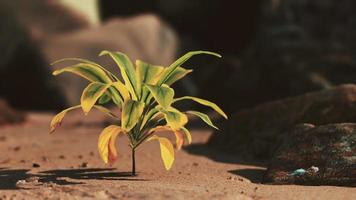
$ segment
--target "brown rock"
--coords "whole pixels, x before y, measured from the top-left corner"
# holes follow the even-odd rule
[[[128,55],[133,62],[138,59],[151,63],[164,66],[168,66],[175,59],[178,42],[175,32],[157,16],[148,14],[127,18],[116,18],[106,22],[99,27],[95,27],[73,31],[69,33],[57,34],[49,36],[40,46],[46,59],[51,62],[62,58],[71,57],[85,58],[99,63],[109,70],[115,73],[117,72],[117,66],[109,57],[105,56],[98,58],[98,54],[103,50],[118,51],[123,52]],[[57,77],[57,82],[65,96],[69,104],[76,105],[84,87],[88,84],[86,80],[70,75],[62,75]],[[74,62],[69,62],[53,66],[51,70],[72,64]]]
[[[265,158],[270,158],[275,149],[275,146],[283,132],[288,130],[298,124],[303,123],[309,123],[319,125],[333,123],[356,122],[356,85],[343,85],[327,90],[323,90],[319,92],[308,93],[301,96],[289,98],[283,100],[262,104],[252,109],[240,112],[234,115],[221,126],[223,134],[215,134],[209,139],[209,144],[229,152],[241,155],[250,155],[254,157]]]
[[[291,184],[314,185],[337,185],[356,186],[356,124],[349,123],[347,124],[334,124],[319,126],[316,127],[310,124],[301,125],[293,130],[288,132],[283,139],[282,143],[276,151],[271,161],[266,174],[264,178],[264,182],[279,184]],[[307,172],[298,175],[293,172],[297,169],[305,169]]]
[[[10,124],[23,122],[25,119],[25,115],[21,113],[16,111],[9,106],[4,100],[0,99],[0,125]]]

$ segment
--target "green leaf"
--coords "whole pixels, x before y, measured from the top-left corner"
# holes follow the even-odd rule
[[[165,109],[169,108],[173,101],[174,94],[174,90],[168,86],[166,85],[159,86],[155,85],[146,85],[146,86],[149,90],[159,105]]]
[[[105,51],[107,50],[100,52],[100,56],[105,55],[109,55],[115,62],[118,66],[120,70],[121,74],[128,89],[132,96],[133,100],[137,100],[139,94],[136,92],[138,92],[137,83],[135,75],[135,70],[133,65],[128,56],[120,52],[115,52]]]
[[[124,102],[122,110],[121,124],[123,129],[127,132],[129,132],[137,123],[143,112],[144,106],[145,105],[144,103],[132,100],[128,100]]]
[[[215,56],[220,58],[222,56],[218,54],[213,52],[207,51],[192,51],[187,53],[178,59],[167,68],[162,75],[160,80],[158,81],[158,85],[162,85],[162,84],[166,83],[166,82],[177,68],[186,62],[187,60],[196,55],[203,54],[205,54]]]
[[[118,80],[118,78],[109,71],[107,70],[99,64],[89,60],[80,58],[65,58],[58,60],[50,64],[53,65],[54,65],[61,62],[70,61],[75,61],[84,63],[89,64],[93,66],[95,66],[102,69],[104,71],[112,78],[114,79],[112,80]]]
[[[192,100],[196,102],[205,106],[210,107],[215,110],[215,111],[221,115],[226,119],[228,118],[226,114],[222,111],[222,109],[218,107],[215,103],[202,99],[195,97],[189,96],[186,96],[182,97],[174,99],[173,103],[183,100]]]
[[[82,77],[90,81],[91,82],[96,82],[109,83],[112,81],[111,80],[104,71],[100,68],[92,64],[84,63],[78,63],[80,64],[73,65],[54,71],[53,74],[54,76],[61,74],[65,72],[68,72],[73,73]]]
[[[163,109],[160,110],[164,115],[168,125],[170,126],[172,130],[178,130],[185,125],[188,121],[188,119],[186,115],[178,110],[174,108],[171,107],[165,110]]]
[[[110,86],[110,84],[105,84],[97,82],[95,82],[90,84],[84,89],[84,90],[81,97],[81,105],[83,110],[85,114],[87,114],[95,104],[100,97],[105,93]]]
[[[141,131],[146,125],[146,124],[150,122],[150,120],[154,119],[159,113],[158,109],[154,108],[152,109],[146,113],[142,121],[142,123],[140,129]]]
[[[159,137],[155,135],[153,135],[146,141],[158,140],[159,144],[160,144],[161,156],[163,162],[166,169],[167,170],[171,169],[172,166],[174,162],[174,149],[172,144],[168,139],[163,137]]]
[[[186,76],[188,74],[192,72],[194,70],[188,70],[184,68],[180,67],[178,67],[177,69],[176,67],[176,71],[175,69],[166,81],[165,84],[169,85],[173,85],[172,84]]]
[[[99,99],[98,103],[103,105],[104,104],[108,103],[111,99],[111,98],[110,94],[106,92],[106,93],[102,95]]]
[[[219,130],[218,127],[215,126],[210,119],[209,116],[203,113],[196,111],[187,111],[186,113],[194,115],[198,117],[202,120],[207,124],[212,127],[218,130]]]
[[[140,60],[136,60],[136,75],[138,86],[138,90],[141,95],[140,95],[143,100],[147,100],[148,98],[149,92],[147,88],[143,87],[143,84],[150,84],[155,85],[158,80],[160,76],[164,69],[164,67],[160,66],[152,65],[144,62]]]

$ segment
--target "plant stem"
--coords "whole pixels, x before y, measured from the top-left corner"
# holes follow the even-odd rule
[[[135,159],[135,148],[132,147],[132,176],[136,176],[136,172]]]

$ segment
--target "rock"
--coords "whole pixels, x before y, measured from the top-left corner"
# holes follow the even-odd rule
[[[78,166],[81,168],[87,168],[89,166],[88,162],[84,162]]]
[[[324,90],[268,103],[262,104],[254,108],[239,112],[232,116],[220,126],[223,134],[213,134],[209,141],[209,145],[213,146],[234,154],[241,155],[247,155],[263,159],[269,159],[272,155],[279,140],[283,133],[298,124],[303,123],[309,123],[319,125],[333,123],[356,122],[356,85],[342,85],[328,90]]]
[[[174,31],[157,16],[148,14],[129,18],[116,18],[106,22],[98,27],[89,28],[62,34],[57,34],[49,37],[41,44],[41,48],[46,59],[52,62],[59,59],[69,57],[74,57],[85,58],[99,63],[115,73],[117,73],[118,68],[110,58],[105,56],[98,58],[98,54],[103,50],[119,51],[123,52],[129,56],[133,62],[138,59],[154,64],[168,66],[176,57],[176,51],[178,44],[177,38]],[[61,75],[57,77],[57,82],[65,95],[69,103],[73,105],[79,103],[80,98],[83,88],[87,85],[87,81],[78,77],[70,75]],[[54,66],[61,67],[69,65],[74,62],[67,62],[66,64]],[[52,67],[51,70],[56,69]]]
[[[356,186],[356,124],[350,123],[345,123],[341,124],[333,124],[318,126],[307,124],[301,125],[293,130],[286,132],[280,145],[274,154],[264,178],[264,183],[285,184],[318,185]],[[298,175],[292,171],[299,168],[306,170],[306,173]]]
[[[0,125],[2,125],[18,123],[24,122],[26,117],[25,116],[24,114],[17,111],[16,111],[7,104],[5,100],[0,99]],[[13,150],[19,150],[20,148],[21,147],[17,147]],[[4,137],[5,138],[0,141],[6,141],[6,138]]]
[[[239,53],[250,42],[254,35],[258,13],[260,9],[260,0],[254,1],[236,0],[232,1],[228,0],[196,0],[193,2],[190,0],[172,0],[168,1],[160,0],[148,0],[144,1],[138,0],[122,0],[120,1],[112,0],[99,1],[100,7],[100,12],[104,20],[119,16],[130,16],[145,13],[153,13],[162,17],[178,32],[181,37],[183,44],[183,48],[192,49],[208,49],[217,51],[221,53],[227,53],[232,54]],[[233,23],[229,23],[229,19],[233,19]],[[210,28],[213,24],[214,28]]]
[[[88,19],[83,15],[80,14],[73,9],[67,6],[60,1],[46,0],[13,0],[11,1],[1,1],[0,6],[10,11],[15,15],[17,20],[30,32],[31,38],[36,41],[41,40],[49,35],[73,31],[89,27],[90,23]]]
[[[34,168],[39,168],[40,166],[41,165],[37,163],[33,163],[32,166]]]
[[[64,103],[53,79],[49,79],[50,73],[45,59],[41,54],[40,50],[36,44],[31,39],[29,32],[21,23],[10,9],[1,6],[4,1],[1,1],[0,6],[0,48],[2,51],[0,58],[0,96],[15,108],[19,109],[42,110],[59,109],[64,107]]]
[[[205,81],[197,86],[201,90],[201,96],[208,98],[218,103],[230,113],[254,107],[260,104],[323,89],[327,89],[336,85],[350,83],[356,83],[354,76],[356,72],[356,47],[355,43],[356,37],[356,29],[354,25],[356,14],[353,9],[356,5],[356,1],[314,0],[262,0],[259,16],[257,20],[256,31],[253,39],[237,58],[235,53],[230,56],[224,55],[224,63],[202,69],[208,71],[210,75],[205,77],[204,71],[199,77],[204,77]],[[231,28],[235,27],[234,23]]]

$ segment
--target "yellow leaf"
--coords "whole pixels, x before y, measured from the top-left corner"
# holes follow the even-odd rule
[[[118,92],[119,90],[119,95],[123,98],[123,102],[124,101],[130,98],[130,94],[125,85],[120,81],[117,81],[112,84],[115,89],[117,89]]]
[[[188,74],[192,72],[194,70],[188,70],[184,68],[180,67],[176,68],[165,82],[165,84],[169,85],[173,85],[172,84],[186,76]],[[164,69],[167,70],[168,70],[168,68]]]
[[[124,102],[122,110],[121,123],[123,130],[126,130],[124,131],[129,132],[137,123],[143,112],[143,111],[145,104],[142,102],[140,102],[132,100],[128,100]]]
[[[119,52],[112,52],[104,50],[98,55],[100,56],[105,55],[109,55],[115,62],[119,68],[123,79],[128,90],[131,94],[133,100],[137,100],[138,98],[138,91],[136,78],[135,71],[134,67],[131,61],[128,57],[128,56],[123,53]]]
[[[165,70],[157,84],[160,85],[165,84],[166,82],[178,67],[180,66],[192,57],[196,55],[203,54],[211,55],[213,56],[220,57],[222,56],[218,54],[213,52],[205,51],[191,51],[182,56],[173,63]]]
[[[85,88],[81,97],[81,105],[83,110],[85,114],[87,114],[95,104],[99,98],[103,95],[110,86],[109,84],[105,84],[96,82],[90,84]]]
[[[226,114],[224,113],[220,107],[219,107],[214,103],[207,100],[202,99],[195,97],[189,96],[186,96],[182,97],[174,99],[173,103],[183,100],[192,100],[196,102],[205,106],[211,107],[213,109],[221,115],[226,119],[228,118]]]
[[[148,134],[151,134],[155,132],[166,131],[173,132],[175,134],[176,142],[176,146],[178,150],[180,150],[184,143],[184,139],[183,134],[181,130],[176,130],[176,131],[171,129],[169,126],[158,126],[153,128],[148,131]]]
[[[160,145],[161,155],[162,160],[166,169],[167,170],[171,169],[172,166],[174,161],[174,150],[173,146],[170,141],[166,138],[162,137],[159,137],[155,135],[153,135],[146,141],[157,140],[158,140]]]
[[[110,83],[112,81],[111,80],[107,75],[105,72],[105,71],[93,64],[87,63],[80,63],[60,69],[53,72],[53,75],[58,75],[62,73],[67,72],[73,73],[82,77],[92,82]]]
[[[117,81],[118,80],[119,80],[116,76],[106,69],[99,64],[89,60],[81,58],[65,58],[58,60],[52,63],[51,64],[51,65],[55,65],[55,64],[67,61],[72,61],[81,62],[79,63],[85,65],[90,65],[90,66],[99,68],[103,71],[107,73],[112,79]],[[92,81],[95,82],[97,81]]]
[[[56,129],[59,125],[60,126],[66,114],[70,111],[81,108],[81,105],[77,105],[77,106],[72,107],[64,110],[59,113],[53,117],[53,118],[50,124],[50,133],[53,133]],[[112,112],[104,107],[96,105],[93,107],[95,108],[107,115],[113,118],[118,119]]]
[[[100,135],[98,141],[98,150],[101,157],[104,162],[104,163],[112,165],[116,160],[117,158],[116,141],[117,137],[120,133],[124,133],[120,126],[111,125],[104,129]]]
[[[166,110],[161,110],[162,114],[163,112],[168,125],[170,126],[172,130],[178,130],[185,125],[188,121],[188,120],[187,116],[183,113],[172,107],[170,107]]]
[[[75,106],[64,110],[59,113],[53,117],[53,118],[50,124],[50,133],[53,133],[56,129],[57,127],[61,125],[62,121],[67,113],[72,110],[77,109],[81,107],[80,105],[76,106]]]
[[[178,131],[174,131],[174,132],[176,139],[176,146],[178,150],[180,150],[184,143],[184,138],[182,133],[179,129]]]
[[[187,139],[189,144],[193,143],[192,142],[192,138],[191,134],[188,129],[187,129],[184,127],[183,126],[180,130],[184,133]]]
[[[210,119],[209,116],[203,113],[196,111],[187,111],[186,113],[194,115],[198,117],[202,120],[207,124],[212,127],[218,130],[219,130],[218,127],[215,126]]]

